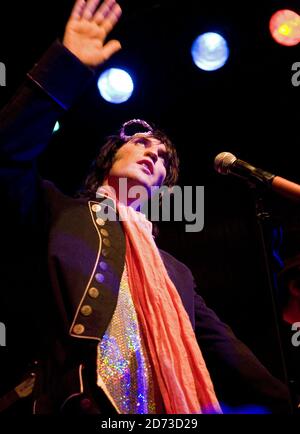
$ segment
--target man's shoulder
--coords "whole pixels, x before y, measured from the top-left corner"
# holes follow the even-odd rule
[[[88,198],[73,197],[73,195],[67,194],[60,189],[54,182],[48,180],[42,179],[42,188],[44,197],[45,205],[48,208],[54,211],[61,211],[66,209],[73,208],[79,206],[84,205],[88,202]]]
[[[192,278],[192,273],[189,267],[185,264],[176,258],[168,252],[160,248],[159,247],[159,251],[164,263],[166,267],[170,267],[185,274],[189,274]]]
[[[55,183],[49,180],[43,178],[42,183],[42,188],[46,197],[47,201],[52,202],[52,201],[57,203],[57,201],[67,201],[71,199],[71,196],[70,196],[66,194],[61,190],[59,188]]]

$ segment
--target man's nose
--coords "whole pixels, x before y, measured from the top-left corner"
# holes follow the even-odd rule
[[[145,153],[145,155],[150,157],[154,163],[158,160],[158,158],[157,151],[156,151],[152,149],[147,149]]]

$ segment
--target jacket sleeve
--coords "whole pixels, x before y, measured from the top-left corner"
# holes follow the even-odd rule
[[[291,411],[289,392],[286,385],[272,375],[259,361],[249,348],[236,337],[228,325],[222,322],[214,312],[207,307],[202,297],[195,292],[195,308],[196,316],[195,320],[196,328],[196,336],[207,365],[209,371],[219,400],[224,407],[224,411],[230,411],[234,408],[240,408],[244,406],[256,406],[263,407],[267,412],[278,413],[290,413]]]
[[[46,147],[50,140],[55,123],[72,104],[81,93],[95,73],[84,65],[68,50],[59,41],[55,42],[27,75],[26,79],[15,95],[0,113],[0,173],[1,195],[5,197],[13,207],[12,211],[24,215],[30,210],[36,197],[38,182],[36,167],[36,160]]]

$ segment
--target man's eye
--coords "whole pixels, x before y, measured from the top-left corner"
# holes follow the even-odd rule
[[[147,143],[143,140],[137,140],[135,143],[139,145],[145,146],[146,144]]]

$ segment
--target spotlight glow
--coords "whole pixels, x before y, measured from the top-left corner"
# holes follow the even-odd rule
[[[115,68],[110,68],[103,72],[100,76],[98,80],[98,88],[101,95],[105,100],[109,102],[118,104],[127,101],[131,97],[134,87],[133,82],[129,74],[125,71],[121,69]]]
[[[287,10],[280,10],[273,14],[270,20],[269,27],[270,32],[272,36],[275,41],[282,45],[289,46],[297,45],[300,41],[300,17],[295,11]]]
[[[55,123],[55,125],[53,131],[53,133],[57,132],[60,128],[60,125],[58,121]]]
[[[196,38],[192,45],[191,52],[194,63],[201,69],[207,71],[213,71],[223,67],[227,60],[229,56],[229,51],[228,46],[226,40],[222,36],[217,33],[212,32],[208,32],[201,35]]]

